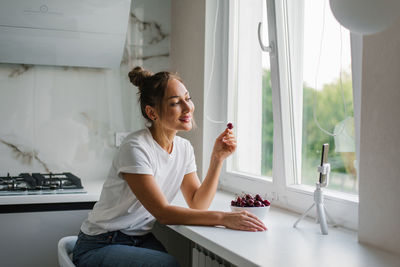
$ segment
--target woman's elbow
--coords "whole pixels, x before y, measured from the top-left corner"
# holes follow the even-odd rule
[[[158,222],[165,225],[174,224],[175,224],[176,216],[173,215],[172,212],[167,209],[163,209],[158,211],[156,215],[155,213],[154,216]]]
[[[190,207],[188,208],[199,210],[208,210],[209,206],[205,205],[201,205],[192,203],[188,205]]]
[[[158,216],[156,217],[155,217],[157,221],[161,224],[166,225],[171,224],[171,220],[170,220],[165,216]]]

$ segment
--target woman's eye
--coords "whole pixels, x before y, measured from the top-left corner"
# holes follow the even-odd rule
[[[173,106],[176,106],[182,103],[180,102],[182,101],[177,101],[179,102],[174,102],[169,105]],[[185,101],[188,102],[192,100],[192,98],[190,97],[188,98],[186,98]]]

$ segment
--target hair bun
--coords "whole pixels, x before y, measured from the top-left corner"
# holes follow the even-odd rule
[[[139,66],[136,67],[130,71],[128,75],[131,82],[131,83],[140,88],[143,86],[145,79],[152,76],[154,74],[149,71],[146,70]]]

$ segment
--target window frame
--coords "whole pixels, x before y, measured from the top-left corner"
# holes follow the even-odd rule
[[[232,163],[228,160],[221,171],[219,189],[235,193],[247,192],[265,194],[273,201],[273,205],[300,213],[304,212],[314,201],[312,196],[316,187],[298,184],[294,185],[292,181],[296,181],[296,167],[294,135],[291,125],[293,124],[293,100],[290,84],[289,70],[286,64],[288,57],[286,42],[284,16],[286,15],[287,1],[265,0],[267,4],[268,29],[270,45],[272,49],[270,53],[271,79],[272,88],[274,131],[273,142],[273,179],[269,180],[259,176],[230,171]],[[222,90],[227,98],[226,104],[214,109],[225,112],[227,120],[233,119],[235,106],[228,103],[234,103],[235,91],[227,88],[236,88],[236,75],[237,41],[236,23],[234,14],[237,10],[237,1],[228,1],[218,13],[227,19],[227,43],[217,43],[216,48],[220,45],[226,49],[228,58],[219,62],[221,67],[226,75],[225,84]],[[338,224],[351,229],[358,229],[358,196],[324,189],[325,206],[329,214]],[[204,136],[216,136],[217,129],[204,122]],[[203,149],[203,159],[207,159],[206,153],[211,150]],[[311,217],[316,215],[315,209],[310,213]],[[211,12],[211,18],[215,20],[215,13]],[[216,1],[217,6],[222,1]],[[317,179],[317,165],[316,167],[316,181]],[[224,29],[219,28],[222,34]],[[283,129],[292,129],[287,132]],[[206,78],[207,76],[207,63],[206,65]],[[203,172],[207,170],[204,165]],[[206,58],[207,56],[207,44],[206,46]]]

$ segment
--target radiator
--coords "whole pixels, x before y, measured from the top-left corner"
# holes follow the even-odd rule
[[[234,265],[202,247],[196,244],[194,244],[192,250],[192,267],[234,267]]]

